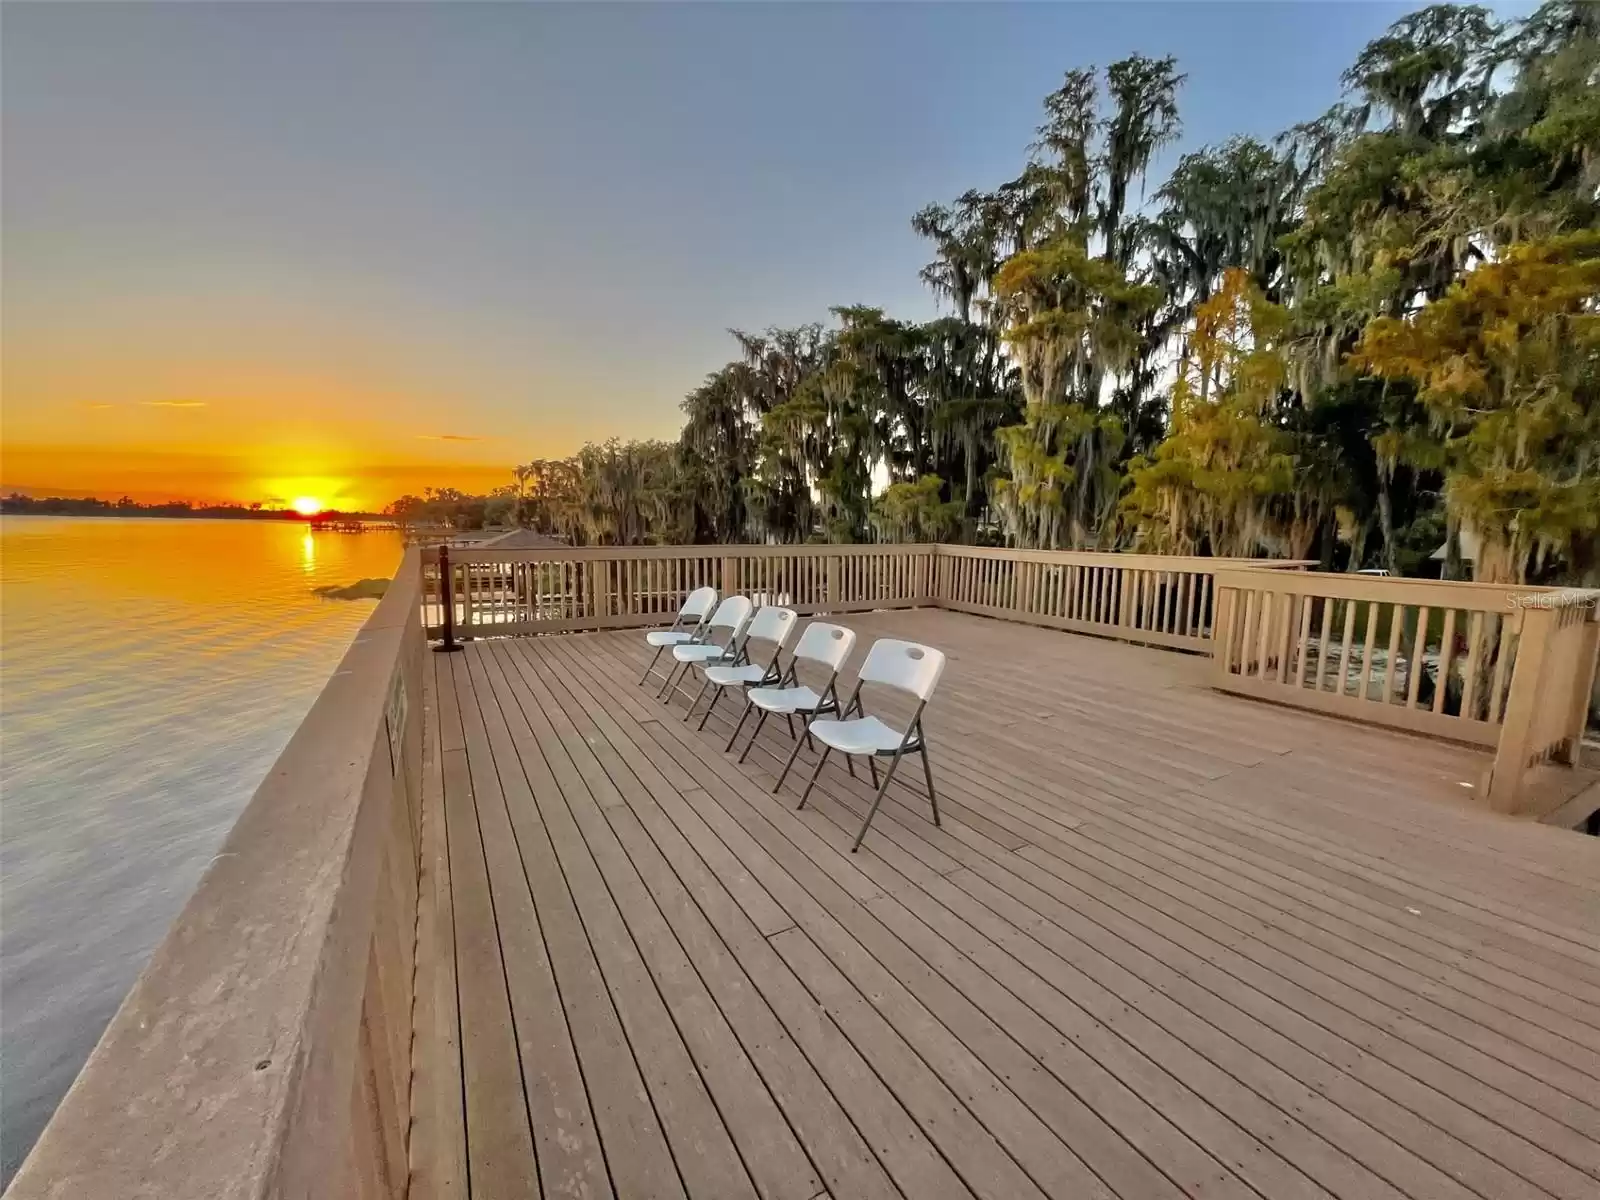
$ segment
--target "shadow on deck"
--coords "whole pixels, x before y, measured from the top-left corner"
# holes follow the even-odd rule
[[[830,762],[806,811],[794,811],[809,754],[777,797],[769,789],[792,743],[773,722],[743,767],[721,752],[737,710],[726,704],[701,734],[637,682],[646,657],[637,631],[478,641],[456,656],[430,655],[413,1091],[412,1197],[907,1197],[1541,1197],[1593,1200],[1600,1182],[1600,842],[1489,813],[1472,788],[1488,761],[1477,752],[1219,695],[1203,687],[1203,660],[940,611],[920,610],[846,618],[861,634],[852,669],[873,637],[892,634],[940,646],[951,661],[925,720],[944,825],[931,825],[919,770],[897,780],[859,855],[847,853],[872,791]]]

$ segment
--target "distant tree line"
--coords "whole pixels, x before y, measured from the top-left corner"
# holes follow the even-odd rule
[[[1461,577],[1463,533],[1476,549],[1472,570],[1480,580],[1600,582],[1600,4],[1553,0],[1523,20],[1500,24],[1481,6],[1432,5],[1402,19],[1366,47],[1344,75],[1346,101],[1268,142],[1242,136],[1184,155],[1142,206],[1153,158],[1179,136],[1182,76],[1174,59],[1134,55],[1102,70],[1074,68],[1048,97],[1030,154],[1016,178],[921,210],[911,222],[932,250],[921,276],[949,313],[919,324],[861,304],[834,308],[829,323],[733,334],[738,355],[687,395],[680,441],[591,444],[571,459],[529,463],[476,514],[521,523],[581,543],[950,539],[1026,546],[1314,557],[1331,567],[1412,573],[1441,544],[1446,577]]]
[[[305,516],[292,509],[268,507],[260,503],[195,504],[187,501],[173,501],[158,503],[139,503],[126,496],[114,501],[93,498],[34,497],[18,492],[13,492],[0,498],[0,512],[18,515],[39,515],[231,519],[262,519],[307,520]],[[357,518],[368,514],[344,513],[330,510],[317,515],[319,520],[346,517]]]

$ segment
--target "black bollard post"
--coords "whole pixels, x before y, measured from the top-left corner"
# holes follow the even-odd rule
[[[433,647],[434,652],[447,653],[459,651],[463,648],[454,639],[454,589],[447,544],[442,543],[439,547],[438,567],[440,583],[440,596],[442,611],[442,641]]]

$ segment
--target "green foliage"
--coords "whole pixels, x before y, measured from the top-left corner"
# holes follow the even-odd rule
[[[1379,318],[1368,325],[1350,361],[1384,379],[1415,381],[1444,465],[1446,502],[1451,513],[1480,536],[1479,578],[1521,581],[1551,558],[1592,564],[1600,509],[1600,230],[1510,246],[1502,259],[1479,267],[1410,319]]]
[[[1028,159],[1013,178],[920,209],[910,223],[932,252],[920,275],[949,314],[916,324],[864,303],[833,308],[830,323],[734,334],[737,355],[687,395],[679,443],[611,443],[519,469],[510,497],[522,523],[576,541],[802,542],[945,537],[1036,547],[1138,546],[1200,553],[1317,556],[1330,566],[1430,569],[1432,548],[1470,528],[1487,548],[1474,568],[1484,577],[1590,581],[1600,575],[1596,480],[1596,242],[1600,229],[1600,3],[1551,0],[1524,20],[1500,24],[1483,7],[1434,4],[1401,19],[1366,47],[1344,75],[1345,102],[1269,142],[1239,136],[1183,155],[1165,181],[1146,182],[1155,157],[1179,135],[1182,76],[1174,59],[1132,55],[1105,68],[1075,67],[1047,97]],[[507,499],[440,495],[411,501],[456,521],[504,511]]]
[[[944,483],[940,476],[929,474],[914,482],[904,481],[890,485],[872,504],[872,522],[882,541],[890,542],[936,542],[948,540],[958,530],[962,514],[960,504],[940,499]]]

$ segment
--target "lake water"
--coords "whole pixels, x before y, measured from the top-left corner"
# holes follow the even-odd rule
[[[252,792],[297,726],[375,602],[322,600],[312,587],[394,575],[402,549],[397,533],[312,533],[300,523],[8,517],[0,519],[0,1186],[14,1172]]]

